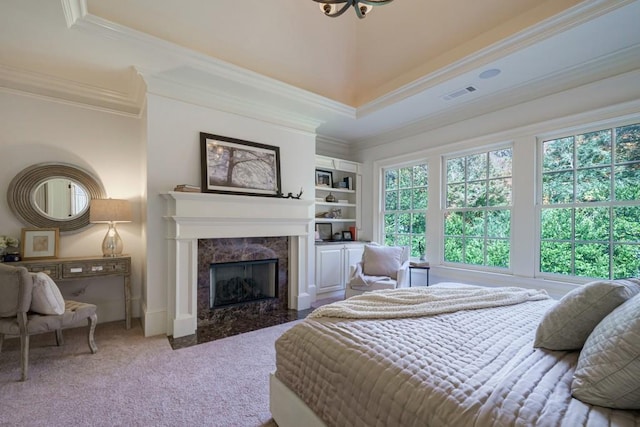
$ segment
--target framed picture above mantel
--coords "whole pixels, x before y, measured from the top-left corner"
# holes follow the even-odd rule
[[[277,197],[281,191],[280,160],[279,147],[201,132],[200,136],[201,148],[201,191],[205,193],[217,193],[272,197]]]

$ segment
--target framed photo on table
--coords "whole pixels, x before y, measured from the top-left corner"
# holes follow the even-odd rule
[[[353,237],[351,231],[342,231],[342,240],[348,241],[352,241],[353,239]]]
[[[57,258],[58,256],[59,242],[59,228],[23,228],[21,235],[21,259],[34,259]]]

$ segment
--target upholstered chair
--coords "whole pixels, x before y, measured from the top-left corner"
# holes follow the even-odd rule
[[[91,353],[96,353],[97,349],[94,339],[94,333],[97,321],[96,305],[72,301],[64,300],[59,290],[51,278],[43,273],[30,273],[23,267],[15,267],[0,262],[0,352],[5,335],[19,336],[21,345],[21,381],[27,380],[28,374],[29,336],[54,331],[58,347],[63,344],[62,329],[75,325],[80,321],[87,319],[89,324],[88,341]]]
[[[345,291],[345,298],[375,290],[400,288],[409,286],[409,254],[410,248],[403,246],[383,246],[375,244],[366,244],[364,249],[362,260],[356,264],[350,266],[350,272]]]

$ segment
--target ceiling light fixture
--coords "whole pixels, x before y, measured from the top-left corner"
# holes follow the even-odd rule
[[[312,0],[319,3],[319,6],[325,15],[334,18],[340,16],[351,6],[353,6],[357,15],[360,19],[364,18],[373,8],[373,6],[378,6],[388,4],[394,0]]]

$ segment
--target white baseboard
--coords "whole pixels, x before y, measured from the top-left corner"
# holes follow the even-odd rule
[[[158,335],[168,335],[169,331],[167,331],[167,314],[166,310],[150,311],[147,308],[145,304],[142,304],[143,315],[141,318],[142,325],[144,332],[145,337],[148,337]]]

